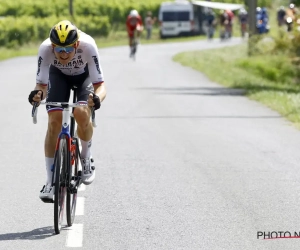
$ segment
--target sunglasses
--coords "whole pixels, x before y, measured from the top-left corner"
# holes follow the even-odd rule
[[[62,47],[56,46],[54,47],[54,51],[58,53],[62,53],[64,52],[68,54],[69,53],[73,52],[75,49],[73,46]]]

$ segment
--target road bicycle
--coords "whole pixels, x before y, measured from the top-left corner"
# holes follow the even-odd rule
[[[52,171],[53,172],[52,179],[52,185],[54,188],[54,199],[48,202],[54,203],[54,225],[55,233],[59,234],[62,226],[65,203],[65,197],[66,199],[66,214],[67,226],[72,226],[75,218],[77,195],[78,188],[81,184],[81,172],[82,170],[79,163],[80,158],[79,143],[76,131],[76,124],[73,113],[75,107],[80,107],[87,106],[87,102],[76,102],[76,89],[74,86],[73,91],[73,103],[61,102],[40,102],[40,104],[54,106],[62,108],[62,128],[57,140],[54,159],[54,163]],[[37,114],[38,106],[36,102],[32,109],[33,124],[37,124]],[[91,108],[91,114],[93,127],[97,126],[95,119],[95,113],[94,108]],[[70,114],[70,108],[72,108],[72,112]]]

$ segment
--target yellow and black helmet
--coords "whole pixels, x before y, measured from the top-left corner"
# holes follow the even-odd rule
[[[67,20],[63,20],[58,23],[51,29],[50,34],[50,38],[51,42],[55,45],[62,46],[68,46],[74,44],[79,38],[79,33],[77,27],[69,21]]]

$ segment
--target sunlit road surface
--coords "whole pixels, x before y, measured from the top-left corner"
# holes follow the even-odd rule
[[[43,146],[47,122],[47,115],[44,107],[39,108],[37,125],[32,124],[30,107],[27,98],[35,83],[36,57],[18,58],[0,62],[1,84],[1,169],[0,188],[1,206],[0,249],[27,250],[67,249],[75,247],[82,249],[154,249],[185,249],[189,250],[208,249],[299,249],[300,238],[287,238],[264,240],[272,232],[272,237],[279,236],[279,232],[300,233],[299,201],[300,181],[300,133],[288,122],[273,111],[243,96],[241,91],[227,89],[209,80],[201,73],[173,62],[171,57],[181,51],[206,49],[240,44],[240,38],[225,43],[201,41],[158,45],[140,45],[136,62],[130,60],[128,47],[100,49],[101,61],[105,76],[108,94],[100,110],[96,112],[98,125],[94,132],[93,151],[97,169],[96,179],[92,185],[82,188],[79,193],[77,214],[73,228],[64,228],[59,236],[53,234],[53,205],[42,203],[37,196],[45,181]]]

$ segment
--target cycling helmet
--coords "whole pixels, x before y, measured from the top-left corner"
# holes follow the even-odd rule
[[[261,7],[257,7],[256,9],[256,13],[261,13],[261,9],[262,11]]]
[[[239,11],[239,14],[243,15],[247,14],[247,11],[243,8],[242,7]]]
[[[137,10],[131,10],[129,16],[132,17],[138,17],[139,14]]]
[[[65,20],[61,21],[54,26],[53,27],[50,32],[50,39],[53,44],[60,46],[68,46],[73,44],[77,41],[79,37],[79,33],[77,27],[69,21],[68,20]]]
[[[295,7],[295,6],[292,2],[289,6],[290,9],[294,9]]]

